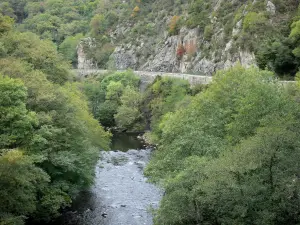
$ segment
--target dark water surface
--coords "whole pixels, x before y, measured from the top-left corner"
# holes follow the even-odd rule
[[[137,150],[142,149],[144,148],[143,143],[136,137],[138,137],[140,133],[116,133],[114,134],[113,134],[111,146],[111,150],[127,151],[133,149]]]
[[[136,138],[138,134],[127,134],[123,133],[117,135],[113,138],[111,147],[113,151],[105,152],[100,153],[101,160],[97,164],[95,171],[96,175],[94,184],[89,191],[82,193],[76,201],[74,201],[72,208],[67,211],[59,218],[48,225],[152,225],[152,216],[150,212],[152,208],[157,208],[162,194],[161,190],[147,181],[143,174],[143,170],[149,160],[151,149],[143,149],[143,144]],[[44,222],[37,225],[46,225]]]

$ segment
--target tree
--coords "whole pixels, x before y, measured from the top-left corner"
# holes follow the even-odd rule
[[[300,20],[299,20],[292,23],[291,28],[291,32],[289,36],[290,40],[291,39],[295,46],[295,49],[293,50],[293,54],[297,57],[299,58],[300,56],[300,40],[299,42],[300,36]]]
[[[13,19],[7,16],[3,16],[0,12],[0,36],[3,33],[8,31],[11,30],[13,25],[14,21]]]
[[[32,134],[33,127],[37,122],[34,112],[28,112],[26,108],[25,103],[27,96],[27,91],[23,84],[20,80],[16,80],[5,77],[0,75],[0,96],[3,96],[0,100],[0,108],[1,112],[0,123],[0,149],[13,148],[17,146],[21,146],[25,144],[28,140]]]
[[[299,106],[287,92],[273,78],[271,73],[252,68],[248,70],[238,66],[226,71],[220,71],[210,86],[203,92],[195,96],[188,106],[166,115],[160,124],[162,133],[159,147],[146,169],[146,174],[152,182],[156,182],[163,185],[165,192],[160,207],[155,215],[155,224],[292,224],[299,223],[298,193],[299,189],[297,174],[299,169],[299,165],[296,160],[300,152],[300,144],[296,137],[299,132]]]
[[[179,28],[180,17],[175,15],[176,16],[173,16],[169,24],[169,34],[173,35],[177,35],[179,31],[180,26]]]
[[[37,119],[35,113],[27,111],[25,104],[27,96],[27,91],[23,83],[19,80],[12,79],[7,77],[0,76],[0,110],[1,114],[0,119],[0,197],[2,203],[0,207],[0,219],[1,223],[8,224],[13,221],[20,223],[24,220],[26,215],[28,215],[36,211],[37,193],[42,186],[49,182],[49,177],[44,171],[34,165],[35,162],[34,157],[30,157],[24,153],[21,149],[16,149],[19,147],[24,147],[28,145],[29,140],[33,135],[33,128],[37,123]]]
[[[160,131],[159,125],[164,114],[175,111],[176,107],[176,104],[183,100],[188,93],[190,89],[190,85],[186,80],[178,79],[174,79],[167,77],[157,77],[153,83],[153,84],[149,86],[146,92],[146,97],[145,95],[147,109],[145,111],[150,111],[151,124],[153,139],[160,139],[161,129]]]
[[[137,126],[139,127],[143,125],[141,124],[135,124],[140,121],[141,121],[142,117],[142,113],[140,109],[142,98],[141,94],[133,89],[131,87],[127,86],[124,91],[122,96],[121,97],[121,105],[118,109],[116,114],[114,116],[116,123],[117,126],[121,128],[129,129]]]
[[[245,16],[243,23],[243,30],[244,30],[251,33],[255,32],[259,29],[260,29],[266,24],[267,20],[263,14],[262,13],[250,12]]]
[[[90,81],[85,84],[85,92],[90,100],[90,104],[92,108],[94,116],[96,117],[103,126],[110,127],[115,126],[115,120],[114,116],[118,111],[118,109],[121,104],[121,96],[123,96],[124,91],[128,88],[133,90],[137,89],[139,84],[140,78],[131,71],[124,72],[115,72],[104,75],[100,80],[95,82]]]
[[[1,199],[0,212],[0,224],[6,225],[11,224],[24,224],[27,215],[28,216],[36,211],[36,204],[38,201],[38,192],[50,182],[49,176],[41,169],[33,165],[36,161],[34,158],[24,154],[22,150],[18,149],[12,149],[8,150],[0,149],[0,195]]]
[[[56,47],[53,43],[49,41],[45,41],[41,40],[38,36],[32,33],[26,33],[12,32],[7,35],[3,36],[1,40],[7,50],[7,54],[15,58],[19,58],[25,61],[35,68],[35,69],[40,70],[46,74],[48,79],[56,83],[62,84],[67,81],[71,79],[71,75],[69,69],[69,64],[64,61],[61,55],[57,53]]]
[[[78,34],[75,36],[70,36],[65,39],[59,46],[59,52],[63,55],[65,59],[70,61],[74,65],[76,65],[77,61],[77,47],[80,41],[83,37],[83,34]]]
[[[96,14],[98,15],[95,15],[92,19],[90,24],[91,28],[91,31],[94,36],[98,36],[99,35],[104,34],[107,28],[107,26],[106,21],[104,16],[102,15]]]
[[[256,52],[256,56],[258,65],[261,69],[268,69],[275,72],[277,74],[282,76],[288,74],[293,75],[297,72],[298,68],[298,63],[293,54],[293,45],[289,39],[278,40],[270,40],[265,42],[259,46]]]
[[[107,87],[106,95],[106,99],[109,100],[119,101],[121,96],[122,96],[122,95],[124,88],[123,84],[119,81],[118,82],[112,81],[111,81]]]
[[[115,125],[114,115],[117,113],[117,110],[119,106],[118,102],[114,101],[106,100],[104,103],[99,105],[97,110],[95,116],[102,125],[106,127],[111,127]]]
[[[0,76],[0,197],[4,202],[0,207],[0,224],[22,224],[26,217],[38,220],[49,220],[53,217],[58,216],[61,209],[69,205],[79,192],[89,187],[93,181],[94,173],[94,167],[98,159],[99,149],[108,149],[110,136],[92,116],[89,110],[86,97],[80,92],[79,85],[66,83],[68,76],[68,65],[57,52],[55,46],[48,41],[42,41],[35,35],[31,33],[21,33],[12,31],[0,37],[1,47],[5,52],[0,60],[0,71],[4,76]]]

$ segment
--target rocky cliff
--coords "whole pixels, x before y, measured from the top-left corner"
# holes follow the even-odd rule
[[[121,70],[129,68],[136,70],[164,72],[175,72],[211,75],[217,70],[231,67],[238,63],[246,67],[257,64],[256,53],[259,45],[269,36],[280,32],[281,25],[290,21],[292,15],[296,8],[290,5],[299,5],[297,0],[282,1],[278,0],[269,1],[259,0],[232,0],[228,1],[222,0],[216,0],[204,1],[198,0],[190,2],[180,1],[159,10],[153,4],[158,4],[163,0],[157,0],[152,3],[145,3],[138,8],[151,6],[147,13],[143,15],[137,10],[129,21],[120,22],[109,30],[110,43],[115,47],[113,52],[110,56],[107,65],[112,68]],[[78,47],[78,62],[87,62],[78,64],[80,68],[95,68],[96,64],[92,63],[93,59],[85,59],[86,55]],[[199,20],[206,21],[200,24]],[[195,15],[194,19],[191,15]]]
[[[237,63],[239,63],[247,67],[256,64],[254,53],[247,51],[239,50],[233,53],[230,52],[232,48],[232,39],[227,43],[224,49],[220,49],[210,52],[206,57],[199,46],[211,44],[203,40],[203,35],[197,28],[193,29],[181,28],[179,34],[174,36],[166,36],[166,38],[162,38],[162,42],[157,44],[156,51],[147,58],[148,59],[139,58],[139,52],[143,45],[142,41],[138,46],[126,45],[121,45],[117,47],[112,55],[115,64],[114,65],[116,69],[121,69],[132,68],[138,70],[148,71],[167,72],[196,73],[194,74],[212,75],[217,70],[231,67]],[[185,49],[187,49],[191,46],[197,46],[193,55],[189,55],[188,51],[179,58],[177,52],[181,45]],[[216,33],[213,38],[218,39],[223,34]],[[220,51],[221,57],[216,57]]]

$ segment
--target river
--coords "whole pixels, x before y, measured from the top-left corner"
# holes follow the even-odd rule
[[[151,149],[143,149],[145,146],[136,138],[137,134],[120,134],[113,137],[111,151],[100,153],[100,159],[95,168],[95,180],[94,184],[89,191],[83,193],[74,202],[72,208],[67,211],[59,218],[48,225],[153,225],[152,219],[151,210],[157,208],[162,194],[161,190],[152,184],[148,183],[143,174],[143,170],[149,159],[151,153]]]

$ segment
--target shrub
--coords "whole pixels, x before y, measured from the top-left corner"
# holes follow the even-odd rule
[[[133,10],[133,11],[131,15],[131,17],[135,17],[140,11],[140,10],[139,6],[136,6]]]
[[[168,31],[170,35],[177,35],[179,31],[180,27],[179,25],[180,21],[180,17],[175,15],[175,17],[174,15],[170,21],[169,25],[169,29]]]
[[[196,54],[197,50],[197,43],[195,39],[191,40],[189,40],[188,43],[186,43],[184,48],[186,53],[189,57],[193,57]]]
[[[266,17],[261,13],[251,12],[250,12],[245,16],[243,24],[243,30],[249,32],[253,32],[257,31],[260,27],[265,25],[267,21]]]
[[[181,44],[179,44],[177,48],[176,54],[179,59],[183,58],[182,57],[185,53],[185,49],[183,45]]]
[[[210,40],[213,34],[213,27],[210,23],[210,25],[205,26],[204,33],[204,39],[208,41]]]

